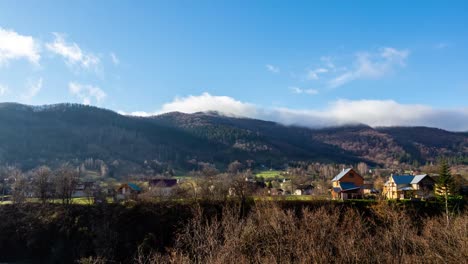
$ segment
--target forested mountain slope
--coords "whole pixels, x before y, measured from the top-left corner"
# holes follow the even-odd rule
[[[346,163],[351,164],[364,161],[378,165],[431,161],[441,154],[466,160],[468,150],[468,135],[464,133],[456,133],[433,128],[411,127],[372,128],[364,125],[314,129],[292,126],[284,126],[273,122],[244,118],[227,117],[214,113],[204,113],[186,114],[174,112],[147,118],[124,116],[108,110],[82,105],[61,104],[37,107],[3,102],[0,106],[0,164],[12,164],[27,169],[44,164],[55,167],[64,162],[79,164],[86,159],[102,160],[110,169],[111,173],[119,174],[148,171],[156,172],[170,168],[189,170],[196,168],[196,163],[203,162],[213,163],[221,169],[234,160],[253,160],[257,164],[278,167],[293,161],[309,161],[329,163]]]

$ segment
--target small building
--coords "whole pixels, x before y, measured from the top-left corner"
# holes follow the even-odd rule
[[[91,181],[85,181],[87,182],[82,182],[76,185],[76,186],[73,191],[72,196],[73,197],[91,197],[95,189],[95,183]]]
[[[153,194],[157,194],[159,196],[169,196],[172,194],[174,187],[178,185],[178,180],[176,179],[167,179],[160,178],[156,179],[150,179],[148,183],[149,189]]]
[[[314,187],[310,184],[305,184],[301,185],[298,185],[295,190],[294,193],[296,195],[311,195]]]
[[[117,197],[118,199],[129,198],[136,198],[138,194],[140,194],[142,190],[139,186],[133,183],[122,183],[117,190]]]
[[[390,176],[389,180],[385,184],[383,190],[383,195],[388,199],[398,199],[421,198],[428,198],[433,197],[435,181],[429,175],[425,174],[419,175],[394,175]]]
[[[332,179],[332,186],[331,193],[333,199],[342,199],[340,200],[362,198],[362,187],[364,183],[364,178],[352,168],[342,169],[342,171]]]
[[[370,195],[377,194],[380,192],[376,189],[375,189],[373,184],[371,183],[367,183],[363,184],[361,188],[362,190],[363,195]]]

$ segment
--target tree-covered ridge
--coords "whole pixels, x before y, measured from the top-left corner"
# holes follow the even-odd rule
[[[185,159],[199,156],[204,157],[207,153],[219,151],[217,147],[209,144],[182,131],[148,122],[148,120],[123,116],[114,112],[93,107],[78,105],[64,105],[39,111],[31,107],[25,107],[9,106],[0,108],[0,119],[3,124],[0,128],[0,160],[5,163],[18,163],[26,167],[33,167],[40,163],[55,164],[76,159],[81,160],[88,158],[101,159],[110,163],[115,160],[120,160],[138,166],[145,160],[151,160],[155,159],[183,163]]]
[[[294,126],[286,126],[272,122],[245,118],[226,117],[215,113],[197,113],[193,114],[169,113],[148,118],[125,116],[112,111],[95,107],[73,104],[61,104],[37,107],[4,102],[0,107],[0,163],[14,165],[27,170],[42,165],[56,167],[66,161],[78,166],[88,159],[101,160],[108,169],[109,175],[122,175],[147,171],[157,172],[172,169],[183,171],[191,170],[196,162],[208,162],[222,169],[236,159],[242,162],[253,160],[257,166],[280,167],[291,162],[300,161],[355,164],[362,161],[381,166],[401,163],[426,163],[441,155],[461,163],[467,163],[468,135],[465,133],[455,133],[433,128],[373,128],[366,126],[352,126],[318,129],[312,129]]]

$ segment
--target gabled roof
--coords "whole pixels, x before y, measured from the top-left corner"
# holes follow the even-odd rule
[[[340,182],[340,186],[342,191],[350,190],[355,189],[359,189],[360,187],[355,185],[354,183],[350,182]]]
[[[390,177],[392,177],[396,185],[397,184],[411,184],[412,181],[414,177],[413,175],[394,175]]]
[[[136,191],[141,191],[141,188],[137,185],[133,183],[128,183],[128,186],[132,189]]]
[[[397,190],[402,191],[410,191],[414,190],[411,186],[407,186],[405,187],[400,188]]]
[[[337,181],[339,180],[343,177],[350,171],[352,170],[352,168],[349,168],[345,169],[342,171],[332,179],[332,183],[333,181]]]
[[[151,179],[149,182],[149,186],[167,187],[172,187],[176,185],[177,185],[177,179]]]
[[[418,183],[427,176],[429,175],[425,174],[421,174],[423,175],[418,175],[414,176],[413,181],[412,179],[411,184],[416,184]]]

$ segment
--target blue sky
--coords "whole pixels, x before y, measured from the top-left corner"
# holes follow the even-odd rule
[[[468,20],[465,13],[468,8],[467,1],[305,1],[111,1],[5,1],[0,1],[0,101],[12,101],[36,105],[64,102],[87,103],[126,113],[145,115],[177,110],[187,112],[217,110],[226,114],[268,119],[284,123],[316,126],[349,123],[366,123],[372,125],[427,125],[453,130],[468,130]]]

